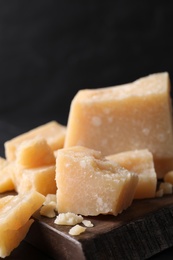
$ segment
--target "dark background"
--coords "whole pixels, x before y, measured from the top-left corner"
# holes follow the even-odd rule
[[[62,1],[44,0],[27,1],[19,0],[0,0],[0,121],[11,125],[25,131],[54,119],[66,125],[71,101],[78,89],[103,87],[126,83],[155,72],[168,71],[172,81],[173,75],[173,37],[172,33],[173,9],[173,1],[142,1],[136,0],[128,1],[122,0],[116,1],[74,1],[66,0]]]
[[[4,153],[3,142],[14,136],[51,120],[56,120],[63,125],[67,123],[71,100],[79,89],[103,87],[127,83],[149,74],[157,72],[168,71],[173,83],[173,1],[169,0],[146,1],[135,0],[95,1],[76,1],[66,0],[62,1],[44,0],[25,1],[21,0],[0,0],[0,7],[0,155]],[[172,248],[168,255],[164,253],[152,259],[172,259]]]

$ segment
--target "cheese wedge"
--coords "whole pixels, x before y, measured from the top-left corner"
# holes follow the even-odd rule
[[[55,165],[55,157],[53,152],[47,142],[44,138],[36,137],[37,138],[30,139],[26,141],[23,141],[18,147],[16,151],[16,161],[21,167],[26,168],[35,168],[44,166]]]
[[[33,219],[30,219],[20,228],[16,230],[10,230],[8,229],[4,231],[0,230],[1,243],[0,244],[0,257],[3,258],[4,258],[10,255],[10,254],[13,250],[14,249],[19,246],[19,245],[23,239],[24,239],[28,232],[30,227],[34,221]]]
[[[10,165],[7,161],[7,160],[1,157],[0,158],[0,193],[2,193],[8,191],[14,190],[14,184],[13,184],[10,172]]]
[[[121,167],[116,163],[105,159],[100,152],[83,147],[77,146],[78,147],[65,148],[58,151],[56,162],[56,181],[58,189],[57,192],[57,209],[58,213],[65,213],[70,212],[87,216],[89,215],[110,214],[116,215],[131,205],[137,185],[138,177],[135,173],[132,173]]]
[[[14,248],[18,246],[25,236],[29,229],[33,221],[34,220],[29,220],[32,215],[36,210],[40,208],[44,201],[44,196],[36,192],[31,192],[24,195],[10,195],[0,198],[0,253],[0,257],[5,257],[9,255]]]
[[[8,161],[12,161],[15,160],[16,156],[16,149],[20,143],[21,144],[24,141],[37,137],[40,137],[45,139],[50,147],[51,147],[52,151],[57,150],[63,147],[66,131],[66,127],[60,124],[55,121],[52,121],[33,129],[14,138],[10,140],[5,142],[4,147],[5,145],[5,155]]]
[[[6,196],[0,198],[0,230],[7,230],[5,229],[12,230],[16,230],[18,229],[25,224],[36,210],[40,208],[43,203],[45,199],[45,197],[39,193],[34,191],[25,194],[11,195]]]
[[[118,86],[104,88],[100,89],[80,90],[72,101],[68,121],[67,133],[65,141],[65,147],[67,147],[79,145],[101,151],[104,156],[126,151],[135,150],[147,149],[153,154],[155,166],[158,178],[162,178],[166,172],[173,169],[173,133],[172,112],[170,94],[170,80],[167,72],[163,72],[150,75],[139,79],[131,83]]]
[[[136,199],[150,198],[155,197],[157,182],[157,176],[154,167],[153,157],[151,153],[146,149],[144,150],[137,150],[124,152],[112,155],[106,157],[107,159],[112,160],[119,164],[120,166],[125,168],[130,171],[134,172],[138,175],[139,179],[134,197]]]

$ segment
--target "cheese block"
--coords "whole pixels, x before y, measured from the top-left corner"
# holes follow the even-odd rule
[[[136,150],[147,149],[153,154],[154,162],[158,178],[162,178],[166,172],[173,169],[173,135],[172,112],[170,93],[170,80],[167,72],[163,72],[150,75],[139,79],[131,83],[127,84],[99,89],[84,90],[80,90],[76,95],[72,101],[68,120],[67,131],[65,142],[65,147],[75,146],[79,145],[101,151],[104,156],[131,150]]]
[[[135,199],[139,199],[150,198],[155,197],[157,182],[157,176],[154,167],[153,157],[151,153],[146,149],[144,150],[137,150],[124,152],[108,156],[107,155],[107,159],[112,160],[116,162],[123,167],[124,167],[128,170],[134,172],[139,175],[138,176],[139,178],[136,190],[134,197]]]
[[[40,208],[44,201],[44,196],[36,192],[32,192],[22,195],[10,195],[0,198],[0,253],[0,257],[5,257],[9,255],[14,248],[18,246],[25,236],[29,229],[29,228],[33,221],[29,220],[32,215],[36,210]]]
[[[23,141],[18,147],[16,151],[16,161],[21,167],[26,168],[34,168],[51,165],[55,165],[55,158],[54,153],[50,147],[47,142],[44,138],[36,137],[37,138],[30,139],[26,141]]]
[[[1,157],[0,158],[0,193],[6,192],[7,191],[14,190],[14,184],[13,184],[10,172],[10,165],[7,161],[7,160]]]
[[[116,163],[105,159],[101,154],[101,152],[79,146],[61,149],[57,152],[56,166],[56,181],[58,189],[57,190],[57,209],[58,213],[65,213],[70,212],[87,216],[89,215],[110,214],[116,215],[131,205],[138,181],[138,176],[121,167]]]
[[[22,193],[24,194],[29,191],[31,190],[36,191],[46,196],[48,194],[56,194],[57,186],[56,188],[55,173],[55,165],[41,167],[29,169],[23,169],[19,167],[18,167],[14,164],[13,170],[11,173],[12,178],[15,188],[15,189],[18,193]]]
[[[21,144],[24,141],[37,137],[40,137],[45,139],[50,147],[51,147],[52,151],[62,148],[64,144],[64,142],[66,131],[66,127],[60,124],[55,121],[52,121],[33,129],[14,138],[5,142],[4,147],[5,145],[5,155],[7,159],[7,160],[12,161],[16,159],[16,149],[20,143]]]

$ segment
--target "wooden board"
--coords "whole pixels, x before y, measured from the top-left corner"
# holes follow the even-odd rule
[[[128,260],[146,259],[160,252],[169,247],[173,246],[173,195],[167,195],[161,198],[138,200],[134,201],[132,205],[125,211],[116,217],[112,216],[101,216],[85,218],[91,220],[94,225],[92,228],[87,228],[87,231],[79,236],[73,237],[68,234],[70,227],[68,226],[59,226],[53,223],[55,218],[51,219],[41,216],[38,211],[33,216],[36,221],[31,228],[26,238],[27,241],[55,259],[68,259],[72,260],[93,259],[97,260],[110,259],[130,259]]]

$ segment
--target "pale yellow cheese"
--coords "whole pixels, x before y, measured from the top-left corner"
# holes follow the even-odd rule
[[[100,150],[104,155],[109,155],[126,151],[140,149],[147,149],[153,154],[155,166],[158,178],[162,178],[165,173],[173,169],[173,134],[172,111],[170,93],[170,81],[168,73],[164,72],[150,75],[139,79],[131,83],[123,85],[99,89],[87,90],[80,90],[76,95],[72,101],[68,121],[67,133],[65,141],[65,147],[80,145],[88,147],[96,150]]]
[[[56,194],[47,194],[45,197],[45,201],[44,201],[43,205],[46,205],[50,203],[55,203],[56,205]]]
[[[134,172],[138,175],[139,179],[134,197],[136,199],[150,198],[155,197],[157,182],[157,178],[156,173],[154,167],[153,157],[151,153],[146,149],[144,150],[137,150],[124,152],[108,156],[107,155],[107,159],[112,160],[116,162],[123,167],[124,167],[128,170]]]
[[[23,226],[16,230],[6,228],[8,229],[6,230],[0,230],[0,257],[3,258],[4,258],[10,255],[11,252],[17,247],[18,247],[21,242],[25,237],[28,232],[30,227],[34,221],[35,220],[31,219],[27,221]]]
[[[18,147],[16,151],[16,161],[21,167],[26,168],[34,168],[51,165],[55,165],[55,158],[54,153],[50,147],[47,142],[44,138],[36,137],[37,138],[30,139],[26,141],[23,141]]]
[[[78,146],[78,147],[65,148],[58,151],[56,163],[56,181],[58,189],[57,192],[57,211],[60,213],[72,212],[76,214],[86,215],[112,214],[116,215],[131,205],[138,181],[138,176],[121,167],[116,163],[105,159],[100,152]]]
[[[11,173],[11,166],[7,161],[7,160],[1,157],[0,158],[0,193],[6,192],[7,191],[14,190],[14,186],[11,176],[10,171]]]
[[[40,208],[44,201],[44,196],[36,192],[32,192],[22,195],[10,195],[0,198],[0,257],[5,257],[9,255],[14,248],[18,246],[23,239],[27,233],[33,221],[34,220],[29,220],[32,215],[36,210]]]
[[[83,220],[82,223],[85,227],[93,227],[94,226],[93,223],[92,224],[90,220]]]
[[[10,140],[5,142],[4,147],[5,145],[5,153],[7,160],[11,161],[15,160],[16,156],[16,149],[22,142],[36,137],[40,137],[45,139],[50,147],[51,147],[52,151],[57,150],[63,147],[66,131],[66,127],[60,124],[55,121],[52,121],[33,129],[14,138]]]
[[[84,232],[85,232],[86,228],[81,226],[77,224],[78,225],[76,225],[69,230],[69,234],[75,236],[79,235]]]
[[[45,198],[44,196],[37,192],[33,191],[34,192],[29,192],[24,194],[12,195],[10,195],[0,198],[0,230],[4,230],[9,229],[16,230],[18,229],[25,224],[36,210],[40,208],[43,203]]]
[[[55,194],[57,189],[56,185],[55,176],[55,166],[46,166],[37,168],[29,169],[22,169],[14,165],[13,171],[11,172],[12,174],[12,178],[15,188],[16,191],[20,193],[24,193],[30,191],[30,190],[34,190],[41,193],[41,194],[46,195],[50,193]]]
[[[56,209],[56,204],[52,202],[49,202],[51,203],[42,206],[40,210],[40,215],[50,218],[54,218],[56,215],[55,211]]]
[[[83,221],[83,217],[81,215],[77,215],[77,214],[70,212],[66,212],[68,213],[62,213],[58,214],[54,222],[55,224],[60,225],[75,225],[82,222]]]

